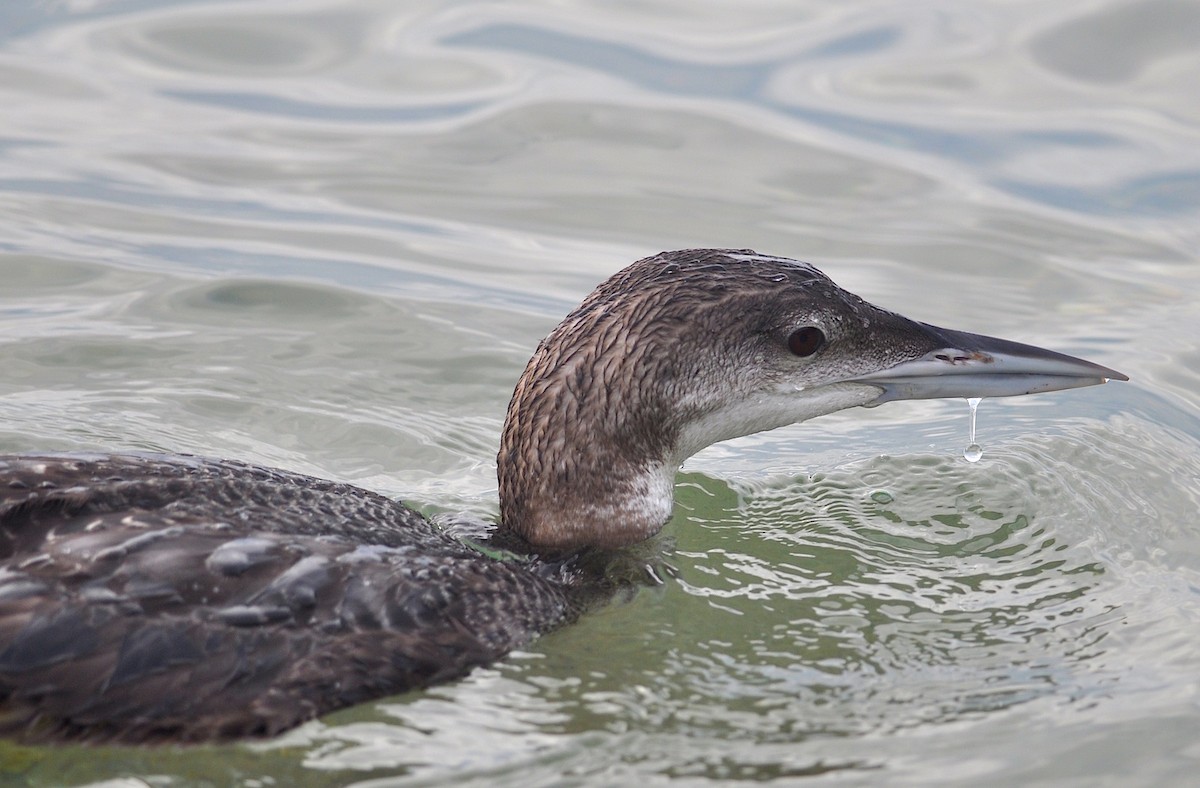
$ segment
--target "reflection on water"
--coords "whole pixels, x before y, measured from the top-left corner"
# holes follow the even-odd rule
[[[628,261],[672,246],[733,246],[812,259],[848,289],[918,319],[1053,347],[1128,371],[1135,383],[990,405],[985,458],[964,462],[960,403],[910,403],[854,412],[716,447],[689,462],[674,524],[619,567],[641,590],[458,684],[345,711],[267,745],[178,751],[18,750],[0,744],[1,778],[56,785],[152,774],[180,784],[450,781],[484,785],[838,778],[845,781],[1188,784],[1196,767],[1200,538],[1191,524],[1200,503],[1200,357],[1195,256],[1200,198],[1200,111],[1195,100],[1198,7],[1185,1],[696,4],[692,2],[529,4],[347,0],[249,3],[57,0],[0,8],[0,450],[149,449],[230,456],[351,481],[431,508],[494,517],[496,439],[512,384],[537,340],[594,284]]]
[[[784,730],[763,731],[767,738],[805,733],[887,733],[932,721],[950,722],[1061,690],[1097,678],[1082,667],[1103,651],[1103,624],[1112,621],[1111,606],[1095,598],[1105,572],[1095,557],[1069,543],[1036,509],[1037,498],[1016,464],[994,468],[983,479],[954,458],[906,458],[902,461],[882,459],[852,470],[820,474],[805,483],[756,493],[750,503],[723,517],[716,542],[692,552],[681,538],[680,553],[695,562],[694,575],[684,571],[681,582],[689,593],[718,609],[742,614],[713,627],[713,641],[726,640],[749,652],[725,664],[717,647],[711,656],[749,685],[793,713],[804,708]],[[761,632],[762,609],[771,609],[771,628]]]

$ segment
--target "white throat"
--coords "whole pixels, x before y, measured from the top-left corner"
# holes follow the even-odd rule
[[[676,452],[672,459],[677,469],[684,460],[714,443],[759,432],[775,429],[848,408],[866,405],[879,397],[880,389],[874,386],[851,383],[836,383],[805,390],[790,386],[783,386],[776,390],[757,393],[751,396],[727,403],[683,425],[676,446]]]

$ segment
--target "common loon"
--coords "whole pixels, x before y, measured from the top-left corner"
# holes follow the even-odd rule
[[[1018,395],[1128,379],[1112,369],[1035,347],[918,323],[864,302],[808,264],[744,250],[683,250],[639,260],[602,283],[541,342],[519,381],[508,409],[498,459],[501,522],[479,545],[450,535],[401,503],[353,486],[243,463],[186,456],[81,454],[0,457],[0,735],[28,741],[190,742],[271,736],[330,710],[460,677],[578,615],[588,596],[587,557],[638,543],[659,531],[671,515],[674,477],[684,459],[715,442],[797,422],[843,409],[905,399]]]

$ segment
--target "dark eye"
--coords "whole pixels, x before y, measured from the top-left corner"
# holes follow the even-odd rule
[[[797,329],[790,334],[787,341],[788,347],[791,353],[799,357],[807,357],[812,355],[822,348],[826,341],[824,333],[818,328],[809,326]]]

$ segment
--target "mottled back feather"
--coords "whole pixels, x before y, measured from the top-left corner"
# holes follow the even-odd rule
[[[404,505],[355,487],[240,463],[192,458],[45,456],[0,459],[0,735],[30,740],[193,741],[272,735],[330,710],[458,677],[567,620],[573,610],[564,585],[545,564],[489,558],[448,536]]]

